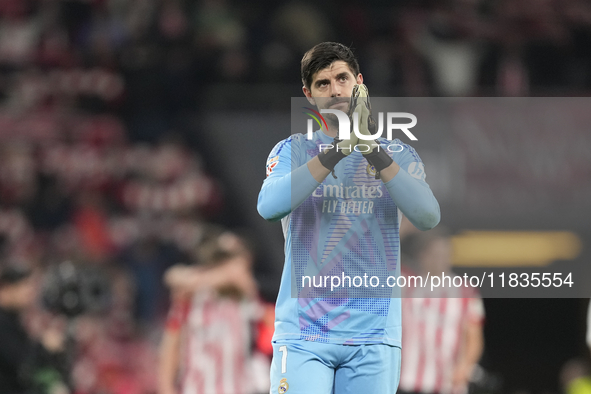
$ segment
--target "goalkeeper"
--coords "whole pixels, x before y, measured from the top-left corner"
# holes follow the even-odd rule
[[[399,381],[401,334],[400,300],[362,286],[353,293],[349,289],[327,296],[329,288],[320,293],[302,287],[296,278],[310,274],[352,275],[367,273],[383,278],[399,275],[399,228],[402,212],[418,229],[427,230],[436,226],[440,218],[439,206],[426,182],[423,164],[414,149],[398,140],[392,141],[402,147],[393,152],[382,148],[391,142],[383,139],[371,140],[375,129],[367,91],[357,61],[349,48],[341,44],[326,42],[317,45],[306,53],[301,62],[301,74],[304,93],[310,103],[320,109],[339,110],[350,116],[352,127],[359,131],[351,131],[349,139],[338,140],[338,117],[326,115],[327,127],[316,131],[310,141],[303,134],[296,134],[278,143],[273,149],[267,161],[267,177],[259,194],[258,211],[268,221],[282,221],[286,242],[285,250],[286,258],[277,302],[271,373],[271,393],[307,394],[354,393],[395,393]],[[292,297],[292,289],[296,289],[297,297]],[[328,147],[319,153],[319,146]]]

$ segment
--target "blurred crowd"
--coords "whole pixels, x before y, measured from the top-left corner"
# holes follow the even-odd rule
[[[423,0],[388,2],[329,1],[323,3],[297,0],[244,2],[219,0],[0,0],[0,258],[4,266],[19,265],[32,270],[40,294],[48,273],[67,263],[99,270],[110,284],[110,308],[79,317],[74,334],[79,350],[72,380],[78,393],[139,394],[155,392],[156,343],[170,303],[162,277],[173,264],[195,262],[195,248],[203,239],[210,223],[223,211],[221,182],[208,174],[200,156],[207,148],[196,143],[190,119],[207,107],[208,95],[225,84],[298,84],[300,55],[319,42],[333,39],[354,47],[360,60],[362,72],[378,95],[432,96],[584,94],[591,86],[591,3],[584,0]],[[38,304],[26,319],[30,332],[42,339],[48,334],[45,328],[66,327],[69,321],[49,315]]]
[[[114,111],[124,115],[135,130],[163,128],[174,118],[194,109],[210,85],[233,82],[262,83],[297,83],[300,56],[314,44],[326,40],[337,40],[356,47],[367,80],[380,85],[381,93],[388,95],[503,95],[554,94],[564,90],[580,92],[590,88],[591,57],[587,50],[591,42],[591,5],[585,0],[538,0],[514,1],[466,0],[377,2],[331,1],[322,3],[297,0],[278,2],[267,0],[245,3],[226,0],[1,0],[0,5],[0,92],[6,105],[23,110],[69,105],[75,100],[78,107],[95,111]],[[158,114],[157,124],[152,124],[143,117],[155,110]]]
[[[163,282],[164,271],[173,264],[196,262],[195,247],[207,233],[206,222],[220,207],[219,188],[216,181],[203,172],[197,155],[174,141],[154,145],[128,144],[110,137],[106,140],[88,139],[92,132],[81,138],[60,138],[39,140],[24,138],[3,139],[0,150],[0,244],[3,266],[22,265],[39,273],[36,299],[47,297],[49,286],[56,292],[66,292],[69,285],[77,286],[72,291],[78,295],[80,282],[59,278],[50,283],[51,273],[66,264],[81,268],[92,267],[91,276],[103,275],[105,279],[96,289],[108,293],[108,304],[88,315],[86,309],[71,311],[59,304],[54,312],[76,319],[76,360],[72,378],[79,393],[149,393],[155,390],[154,370],[158,332],[162,326],[168,305],[168,293]],[[57,318],[46,312],[47,302],[28,312],[28,320],[43,335],[45,325],[39,321],[53,321]],[[68,295],[58,293],[64,303]]]
[[[141,270],[142,280],[153,280],[147,287],[151,288],[158,281],[164,268],[160,265],[176,263],[183,253],[191,249],[195,240],[199,238],[204,218],[201,212],[212,214],[219,205],[219,197],[216,182],[203,173],[197,155],[174,142],[167,142],[153,146],[135,145],[121,145],[111,142],[107,146],[89,140],[49,141],[14,139],[3,142],[0,152],[0,194],[2,201],[0,220],[3,259],[11,261],[24,260],[36,265],[68,259],[74,259],[95,264],[108,264],[116,260],[133,269]],[[148,304],[154,304],[154,297],[149,297]],[[145,318],[152,314],[146,311]]]

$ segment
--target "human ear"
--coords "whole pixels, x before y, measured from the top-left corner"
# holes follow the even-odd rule
[[[316,105],[314,98],[311,96],[311,92],[307,87],[303,86],[302,88],[303,92],[310,104],[315,105]]]

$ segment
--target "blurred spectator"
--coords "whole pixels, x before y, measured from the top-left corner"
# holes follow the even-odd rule
[[[591,352],[591,299],[588,305],[587,315],[586,330],[586,342],[587,346]]]
[[[194,14],[195,32],[195,41],[199,62],[206,64],[208,74],[224,80],[239,80],[247,75],[249,67],[248,53],[245,47],[247,38],[247,31],[237,11],[229,1],[223,0],[203,0],[197,7]]]
[[[173,244],[162,242],[152,235],[146,235],[124,250],[120,258],[122,264],[131,274],[137,287],[135,304],[136,308],[136,317],[144,323],[154,323],[164,316],[168,295],[162,283],[162,278],[167,268],[183,260],[181,253]]]
[[[32,338],[25,328],[21,320],[25,312],[31,309],[36,299],[34,276],[30,271],[21,267],[13,266],[5,266],[0,273],[0,391],[4,394],[44,393],[65,392],[68,373],[64,350],[64,327],[57,326],[53,323],[48,324],[42,329],[38,340]]]
[[[299,75],[299,57],[309,48],[322,41],[326,40],[334,35],[333,23],[332,19],[327,17],[323,9],[317,4],[306,1],[295,0],[276,4],[276,8],[271,10],[265,27],[268,32],[260,52],[259,70],[260,72],[258,78],[265,80],[269,79],[280,82],[288,80],[294,75]]]
[[[444,96],[468,96],[474,93],[476,89],[478,66],[480,54],[479,47],[479,42],[487,25],[479,14],[479,0],[448,0],[441,2],[437,2],[432,10],[421,34],[415,38],[415,45],[428,62],[434,76],[434,80],[437,93]]]
[[[401,377],[399,387],[399,393],[459,394],[466,393],[473,370],[482,353],[484,343],[483,338],[483,326],[484,312],[482,302],[473,289],[462,287],[441,287],[432,292],[428,287],[404,287],[402,303],[403,324]],[[432,276],[445,274],[453,276],[451,269],[451,244],[449,235],[439,227],[428,232],[415,234],[411,240],[407,238],[403,241],[409,245],[407,249],[416,266],[416,273],[407,268],[403,269],[407,276],[417,274],[425,278],[429,272]]]
[[[26,64],[34,60],[35,49],[39,36],[39,20],[38,15],[31,15],[30,2],[17,0],[4,0],[0,10],[2,18],[0,20],[0,64],[7,66],[18,67]]]
[[[587,360],[574,359],[567,362],[562,368],[560,374],[560,378],[564,394],[591,394],[591,370]]]
[[[135,323],[133,314],[135,295],[135,288],[132,278],[121,269],[110,270],[111,296],[111,305],[109,309],[100,313],[81,315],[76,322],[76,355],[72,378],[76,394],[93,394],[98,393],[121,394],[135,394],[154,393],[156,388],[154,370],[157,360],[154,346],[149,342],[145,332],[141,331]]]
[[[91,262],[95,262],[100,263],[106,261],[107,257],[112,254],[112,244],[109,238],[107,223],[107,212],[104,206],[103,198],[101,194],[84,191],[78,194],[77,205],[72,215],[72,222],[80,240],[84,251],[84,257]]]
[[[242,240],[230,233],[216,234],[200,247],[201,263],[197,266],[179,266],[171,268],[166,275],[166,280],[175,294],[161,345],[160,376],[160,394],[211,394],[240,393],[248,394],[268,391],[268,359],[251,351],[253,339],[251,324],[261,316],[261,307],[256,300],[256,285],[251,273],[252,255]],[[176,387],[176,378],[180,365],[182,369],[180,391]],[[181,340],[181,330],[186,334]],[[254,367],[262,362],[264,367]],[[180,348],[184,349],[182,358]]]

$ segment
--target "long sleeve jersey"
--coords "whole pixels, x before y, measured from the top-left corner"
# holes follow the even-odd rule
[[[310,173],[306,163],[334,140],[319,130],[308,140],[305,135],[295,134],[277,144],[270,153],[267,162],[267,175],[259,195],[258,211],[265,219],[273,221],[281,220],[285,239],[285,261],[277,303],[274,341],[300,339],[339,344],[360,344],[381,343],[397,346],[401,345],[401,322],[400,299],[393,295],[392,278],[399,276],[399,229],[402,212],[418,229],[425,230],[435,227],[440,219],[439,205],[425,179],[424,165],[414,149],[398,140],[391,141],[380,139],[380,144],[401,168],[396,176],[387,183],[375,178],[375,171],[360,152],[354,152],[336,164],[334,175],[328,175],[322,183],[317,182]],[[342,286],[334,286],[338,280]]]

